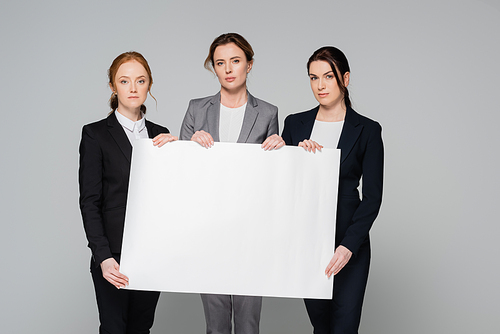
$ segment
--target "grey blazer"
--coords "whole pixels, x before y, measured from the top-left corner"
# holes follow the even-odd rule
[[[264,142],[266,138],[274,134],[278,134],[278,108],[262,100],[256,98],[247,92],[248,99],[242,126],[237,143],[253,143],[260,144]],[[219,136],[220,102],[220,92],[215,95],[191,100],[180,129],[180,140],[190,140],[192,136],[196,131],[203,130],[211,134],[215,142],[220,141]]]

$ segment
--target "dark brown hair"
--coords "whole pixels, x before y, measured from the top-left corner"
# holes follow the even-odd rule
[[[214,67],[214,54],[217,47],[225,44],[233,43],[239,47],[244,53],[246,57],[247,62],[253,61],[254,52],[251,46],[246,39],[242,36],[236,33],[227,33],[221,35],[214,39],[210,47],[208,55],[204,63],[205,68],[211,72]]]
[[[153,83],[153,79],[152,77],[151,70],[146,59],[138,52],[133,51],[129,51],[121,54],[115,58],[110,67],[108,71],[108,75],[109,83],[114,89],[115,85],[115,80],[116,74],[118,70],[121,65],[130,61],[136,61],[140,63],[145,69],[149,77],[149,84],[148,91],[151,97],[156,101],[150,90]],[[116,110],[118,106],[118,99],[117,95],[113,91],[109,100],[109,104],[112,111]],[[140,108],[143,113],[146,113],[146,107],[143,103]]]
[[[331,67],[336,79],[338,85],[340,89],[344,96],[343,100],[344,100],[346,106],[351,107],[351,103],[348,90],[344,83],[343,77],[346,72],[350,72],[350,68],[346,57],[342,51],[335,47],[331,46],[325,46],[315,51],[309,59],[307,63],[307,69],[309,74],[310,64],[314,61],[326,61]]]

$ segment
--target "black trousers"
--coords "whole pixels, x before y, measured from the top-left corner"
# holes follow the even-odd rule
[[[92,258],[91,263],[91,274],[94,284],[99,314],[100,325],[98,333],[105,334],[149,334],[154,321],[154,315],[160,294],[161,292],[141,291],[118,289],[110,283],[103,277],[100,265],[96,264]],[[119,264],[119,254],[113,256]]]
[[[352,257],[346,266],[334,277],[333,298],[328,300],[318,299],[304,299],[306,308],[312,325],[314,334],[357,334],[361,318],[362,307],[368,276],[370,261],[370,250],[369,241],[362,246],[356,257]]]

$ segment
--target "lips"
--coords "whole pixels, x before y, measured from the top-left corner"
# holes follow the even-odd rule
[[[318,96],[322,98],[328,96],[328,93],[319,93]]]
[[[136,99],[140,97],[136,96],[130,96],[127,98],[132,99]]]
[[[227,77],[224,79],[228,82],[232,82],[237,78],[233,77]]]

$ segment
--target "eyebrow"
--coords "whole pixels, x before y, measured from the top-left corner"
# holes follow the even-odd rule
[[[235,57],[231,57],[230,60],[237,59],[241,58],[241,56],[233,56]],[[215,62],[222,61],[224,61],[224,59],[216,59]]]
[[[129,79],[131,78],[125,75],[121,76],[117,79],[125,78]],[[143,75],[141,75],[136,78],[147,78],[147,76]]]
[[[324,73],[323,75],[326,75],[330,73],[334,73],[333,72],[332,70],[329,71]],[[310,73],[309,76],[318,76],[316,74],[312,73]]]

